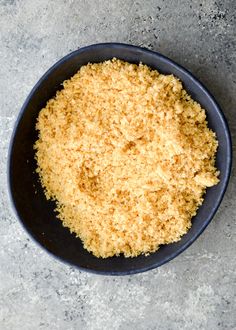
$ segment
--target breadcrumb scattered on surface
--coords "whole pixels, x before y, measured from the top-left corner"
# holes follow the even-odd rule
[[[114,59],[101,63],[84,65],[71,79],[64,81],[62,90],[57,92],[55,98],[49,100],[45,108],[40,111],[36,127],[39,133],[39,138],[35,144],[38,173],[47,198],[56,200],[58,216],[66,226],[82,240],[85,248],[96,256],[104,258],[122,254],[126,257],[132,257],[156,251],[160,245],[178,241],[191,227],[191,219],[203,201],[203,196],[207,188],[218,183],[218,172],[215,167],[215,156],[218,144],[214,132],[207,127],[205,112],[197,102],[193,101],[184,89],[181,82],[172,75],[163,75],[143,64],[136,65]]]

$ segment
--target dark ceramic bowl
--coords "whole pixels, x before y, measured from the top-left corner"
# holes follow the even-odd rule
[[[124,44],[106,43],[85,47],[71,53],[59,61],[45,73],[30,93],[21,110],[14,129],[9,151],[8,174],[9,188],[12,201],[17,214],[23,225],[34,239],[44,248],[53,255],[65,262],[76,266],[82,270],[108,275],[121,275],[142,272],[155,268],[174,258],[190,246],[209,224],[220,204],[226,189],[230,174],[232,153],[231,152],[231,142],[229,130],[224,116],[214,99],[202,84],[186,70],[169,59],[155,52],[142,48]],[[216,132],[219,143],[216,161],[217,167],[220,171],[220,184],[208,189],[204,201],[197,214],[192,220],[192,226],[189,231],[179,242],[163,246],[156,252],[147,257],[141,256],[134,258],[114,257],[106,259],[98,259],[84,249],[80,240],[70,233],[68,229],[63,227],[61,223],[56,217],[54,211],[55,204],[46,200],[35,171],[36,165],[34,158],[33,144],[37,138],[35,127],[36,119],[41,108],[43,108],[48,100],[54,96],[57,90],[61,89],[61,83],[76,73],[81,66],[91,62],[101,62],[114,57],[133,63],[141,62],[165,74],[173,74],[183,82],[185,88],[191,95],[198,102],[206,109],[209,126]]]

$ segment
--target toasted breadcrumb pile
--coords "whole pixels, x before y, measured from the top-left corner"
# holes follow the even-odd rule
[[[136,65],[114,59],[101,63],[84,65],[71,79],[64,81],[62,90],[57,92],[55,98],[49,100],[45,108],[40,111],[36,127],[39,133],[39,137],[35,145],[38,171],[47,199],[56,200],[58,216],[66,226],[82,240],[85,248],[96,256],[104,258],[122,254],[126,257],[132,257],[156,251],[160,245],[178,241],[190,228],[192,218],[203,201],[203,196],[207,188],[218,183],[218,172],[215,167],[215,156],[218,144],[214,132],[207,127],[205,112],[197,102],[193,101],[184,89],[181,82],[172,75],[163,75],[143,64]]]

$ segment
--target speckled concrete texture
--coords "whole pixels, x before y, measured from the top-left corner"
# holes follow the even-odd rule
[[[236,143],[236,69],[235,65],[236,5],[234,0],[155,1],[105,0],[90,1],[86,0],[0,0],[0,189],[0,330],[62,329],[78,329],[92,330],[111,329],[164,330],[187,329],[236,329],[236,187],[235,162],[231,180],[224,200],[212,223],[198,240],[186,251],[176,259],[158,269],[142,274],[123,277],[105,277],[84,273],[57,261],[39,248],[22,228],[11,209],[7,193],[6,170],[7,150],[12,129],[21,105],[35,83],[48,68],[65,54],[82,46],[100,42],[116,41],[141,45],[158,51],[178,62],[194,73],[212,92],[222,107],[230,125],[235,151]]]

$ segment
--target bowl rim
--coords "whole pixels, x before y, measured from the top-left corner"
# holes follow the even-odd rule
[[[77,269],[91,273],[101,275],[114,275],[118,276],[123,275],[128,275],[146,272],[146,271],[154,269],[170,261],[179,255],[189,247],[203,232],[212,220],[218,209],[222,201],[228,185],[230,177],[232,165],[232,142],[229,127],[225,116],[215,98],[203,84],[188,70],[174,61],[158,52],[142,47],[124,43],[112,42],[107,42],[105,43],[97,43],[74,50],[61,58],[44,73],[31,90],[23,104],[17,116],[12,132],[9,145],[7,159],[7,185],[10,204],[15,214],[22,226],[26,231],[34,242],[38,245],[45,251],[56,259],[70,266],[76,267]],[[207,220],[202,226],[200,230],[196,233],[176,251],[162,259],[161,261],[152,264],[152,265],[143,267],[138,269],[130,269],[126,271],[116,271],[98,270],[82,267],[59,256],[50,251],[35,238],[29,228],[25,224],[19,213],[15,203],[12,191],[11,176],[10,174],[12,151],[18,126],[31,99],[34,94],[40,86],[43,81],[56,69],[62,64],[71,58],[89,50],[103,47],[107,47],[121,49],[125,48],[128,49],[134,49],[138,50],[142,53],[148,53],[162,59],[166,63],[176,68],[184,74],[196,85],[205,92],[206,96],[210,99],[221,118],[224,129],[226,135],[228,156],[226,160],[227,168],[224,176],[225,178],[216,204],[212,208]]]

